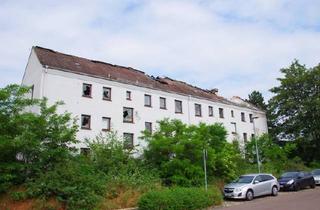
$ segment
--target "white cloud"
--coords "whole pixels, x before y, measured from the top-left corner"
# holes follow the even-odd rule
[[[320,32],[320,15],[315,8],[319,8],[319,2],[294,1],[294,3],[284,0],[256,0],[240,1],[236,0],[198,1],[100,1],[96,1],[64,1],[52,3],[22,1],[16,2],[8,1],[0,3],[0,70],[2,77],[0,81],[0,86],[15,82],[20,82],[30,49],[32,45],[39,45],[68,53],[128,66],[138,68],[150,74],[165,75],[206,88],[218,87],[223,96],[239,95],[245,98],[254,88],[267,94],[267,90],[276,84],[275,78],[279,76],[279,69],[288,65],[295,58],[311,67],[319,62],[320,48],[319,44]]]

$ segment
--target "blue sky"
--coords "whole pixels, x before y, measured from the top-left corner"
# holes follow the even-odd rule
[[[181,0],[151,0],[147,1],[139,0],[128,0],[54,1],[0,0],[0,87],[13,83],[20,83],[32,45],[37,45],[63,52],[125,66],[130,66],[144,71],[148,74],[159,76],[167,76],[193,84],[206,89],[218,88],[221,95],[227,97],[235,95],[246,97],[253,90],[260,90],[267,98],[271,95],[267,91],[277,84],[276,78],[280,76],[279,69],[288,66],[295,58],[309,67],[317,65],[320,60],[320,0],[297,0],[293,1],[285,0]]]

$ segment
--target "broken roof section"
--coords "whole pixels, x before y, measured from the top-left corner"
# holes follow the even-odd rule
[[[193,86],[184,82],[175,80],[167,77],[156,77],[150,76],[139,70],[134,69],[130,67],[125,67],[99,61],[87,59],[58,52],[48,49],[36,46],[37,47],[33,47],[40,62],[43,66],[59,70],[101,78],[127,84],[168,92],[195,97],[198,98],[238,106],[240,106],[260,111],[258,108],[245,106],[239,103],[235,103],[216,94],[216,91],[209,90],[205,90],[195,86]]]

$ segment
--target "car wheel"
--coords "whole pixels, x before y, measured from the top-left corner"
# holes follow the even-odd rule
[[[314,189],[315,187],[315,183],[313,182],[310,186],[310,188]]]
[[[250,201],[253,200],[254,196],[253,191],[252,190],[248,190],[246,194],[246,200]]]
[[[278,194],[278,188],[275,186],[273,186],[272,189],[272,196],[277,196]]]
[[[300,187],[297,183],[294,187],[294,191],[299,191],[300,189]]]

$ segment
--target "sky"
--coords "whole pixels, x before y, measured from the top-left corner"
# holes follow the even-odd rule
[[[308,67],[318,65],[320,61],[320,0],[175,0],[72,0],[66,1],[54,0],[50,1],[8,0],[0,0],[0,88],[12,83],[21,83],[22,78],[32,46],[41,46],[65,53],[125,66],[129,66],[143,71],[150,75],[161,76],[167,76],[174,79],[181,80],[205,89],[219,88],[219,95],[229,98],[236,95],[245,98],[254,90],[261,91],[267,100],[272,96],[268,89],[278,85],[276,78],[281,77],[279,70],[289,66],[293,60],[297,59]]]

